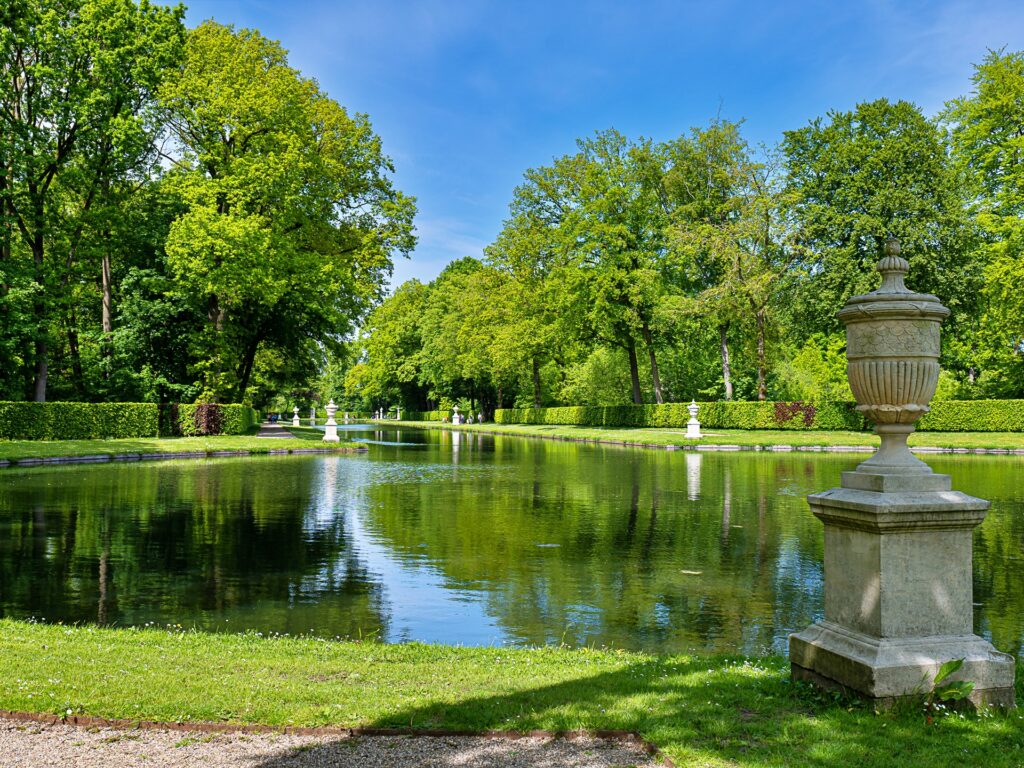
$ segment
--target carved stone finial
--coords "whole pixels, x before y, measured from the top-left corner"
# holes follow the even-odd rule
[[[883,283],[874,293],[910,293],[904,283],[904,279],[910,268],[909,262],[900,256],[901,249],[897,238],[890,236],[886,241],[884,249],[885,254],[876,266],[876,270],[883,275]]]

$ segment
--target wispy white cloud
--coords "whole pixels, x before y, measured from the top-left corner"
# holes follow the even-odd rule
[[[431,280],[451,261],[468,256],[482,258],[484,249],[489,242],[488,238],[480,236],[472,223],[461,219],[423,216],[416,220],[417,247],[411,258],[397,260],[391,282],[392,288],[414,277],[424,282]]]

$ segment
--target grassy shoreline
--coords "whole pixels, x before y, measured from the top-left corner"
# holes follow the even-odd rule
[[[879,440],[873,433],[845,431],[753,430],[709,430],[697,441],[686,439],[685,430],[673,428],[619,427],[590,427],[559,425],[508,425],[491,423],[456,425],[433,422],[403,422],[383,422],[391,426],[441,430],[455,430],[517,436],[646,447],[672,447],[693,449],[700,445],[719,446],[738,446],[742,448],[769,448],[781,446],[835,448],[877,448]],[[918,449],[1024,450],[1024,433],[981,432],[948,433],[926,432],[911,434],[910,445]]]
[[[548,647],[535,649],[477,648],[414,644],[389,645],[304,638],[215,634],[147,629],[107,629],[38,624],[1,619],[0,632],[0,709],[133,720],[215,722],[277,726],[396,727],[437,730],[623,730],[636,732],[682,766],[866,765],[901,768],[911,765],[1020,765],[1024,758],[1024,712],[940,716],[930,725],[915,707],[886,714],[788,682],[788,664],[781,658],[750,659],[734,656],[659,656],[621,651]],[[1024,693],[1018,668],[1018,702]]]
[[[138,438],[95,440],[44,441],[0,441],[0,461],[13,462],[24,460],[93,456],[110,458],[129,455],[176,454],[189,455],[197,453],[244,452],[257,455],[271,452],[320,450],[346,453],[361,450],[359,446],[348,443],[327,444],[322,441],[323,432],[315,434],[298,433],[289,438],[261,438],[253,435],[165,438]]]

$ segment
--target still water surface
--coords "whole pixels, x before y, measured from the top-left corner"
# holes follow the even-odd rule
[[[821,617],[822,603],[822,528],[803,501],[806,494],[838,485],[839,474],[865,458],[859,455],[665,452],[482,435],[352,427],[353,436],[370,442],[369,455],[272,457],[0,471],[0,616],[120,625],[173,624],[219,631],[247,630],[466,644],[589,644],[657,651],[737,651],[754,654],[786,651],[786,635]],[[975,629],[1003,650],[1018,653],[1024,644],[1024,457],[959,456],[928,459],[936,470],[953,475],[955,487],[995,502],[975,537]]]

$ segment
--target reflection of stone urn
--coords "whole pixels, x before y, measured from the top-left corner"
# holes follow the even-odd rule
[[[950,313],[935,296],[910,292],[903,283],[910,264],[901,257],[898,242],[891,238],[886,244],[885,254],[876,267],[883,277],[882,285],[873,292],[851,298],[837,316],[847,327],[848,378],[859,410],[875,423],[875,431],[882,437],[882,447],[863,467],[877,471],[897,468],[901,471],[931,471],[910,453],[906,441],[915,424],[929,409],[928,404],[933,397],[939,376],[940,324]]]

